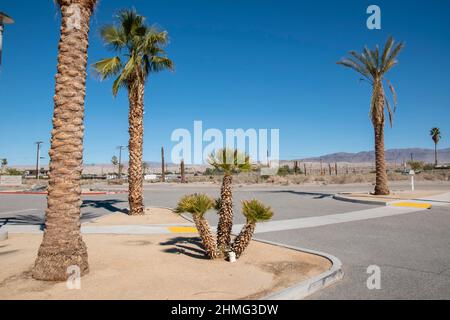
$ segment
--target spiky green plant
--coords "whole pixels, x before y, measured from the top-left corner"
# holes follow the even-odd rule
[[[258,200],[255,199],[251,200],[242,202],[242,212],[245,217],[247,221],[240,233],[235,239],[232,246],[231,250],[235,253],[238,259],[242,254],[249,244],[252,238],[257,222],[262,222],[267,221],[271,219],[273,215],[273,210],[268,206],[266,206]]]
[[[439,165],[438,164],[437,149],[438,142],[440,141],[441,137],[441,133],[439,128],[435,127],[430,130],[430,137],[431,135],[433,142],[434,140],[435,148],[435,166]]]
[[[120,55],[98,61],[92,67],[102,80],[111,77],[116,77],[112,87],[113,95],[116,96],[120,88],[124,88],[128,90],[129,108],[129,202],[131,215],[144,215],[143,192],[142,157],[143,143],[144,86],[150,74],[173,68],[173,62],[166,56],[166,52],[162,49],[168,42],[168,35],[166,31],[161,31],[155,26],[146,26],[144,17],[138,14],[133,10],[121,10],[117,16],[118,24],[105,26],[101,30],[101,36],[108,48]]]
[[[372,95],[370,111],[370,117],[374,128],[376,165],[376,177],[375,194],[380,195],[385,195],[389,194],[388,181],[384,149],[385,105],[389,118],[390,124],[392,126],[397,100],[396,92],[389,80],[385,78],[386,74],[398,63],[396,60],[400,52],[404,47],[404,43],[400,42],[396,46],[393,38],[389,37],[381,53],[378,46],[373,50],[369,50],[366,46],[361,53],[354,51],[349,52],[350,56],[338,62],[339,64],[352,69],[359,73],[362,77],[372,85]],[[386,82],[393,96],[393,108],[391,104],[387,98],[386,100],[384,86]]]
[[[217,245],[220,251],[223,253],[227,252],[230,248],[231,244],[231,234],[233,223],[232,191],[232,174],[235,172],[246,171],[251,170],[250,157],[244,153],[237,150],[226,148],[217,151],[209,156],[209,164],[215,168],[223,171],[224,175],[221,190],[220,201],[216,203],[219,208],[219,220],[217,230]]]
[[[208,222],[204,216],[206,212],[214,207],[214,200],[208,196],[204,194],[194,194],[190,195],[187,195],[180,199],[177,206],[175,210],[176,213],[184,213],[186,212],[192,214],[194,221],[201,238],[206,251],[207,255],[210,259],[214,259],[220,256],[218,252],[215,239],[211,232]]]

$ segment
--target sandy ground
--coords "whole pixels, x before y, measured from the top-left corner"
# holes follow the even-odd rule
[[[226,299],[259,298],[321,273],[330,268],[331,264],[327,259],[317,256],[256,242],[252,242],[245,254],[234,264],[222,260],[212,261],[205,259],[199,243],[199,239],[190,235],[159,235],[143,236],[121,235],[85,235],[84,239],[88,247],[89,253],[90,273],[81,279],[81,289],[68,289],[65,283],[42,282],[31,279],[31,271],[42,235],[17,234],[0,243],[0,299]]]
[[[118,225],[140,225],[163,224],[189,224],[190,222],[179,215],[167,209],[159,208],[145,208],[145,215],[139,216],[130,216],[124,213],[119,212],[103,216],[90,222],[87,222],[83,225],[95,226]]]

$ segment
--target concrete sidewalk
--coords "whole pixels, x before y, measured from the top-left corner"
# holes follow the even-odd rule
[[[339,193],[334,195],[333,198],[337,200],[350,202],[363,204],[384,205],[391,205],[403,203],[407,206],[414,206],[417,204],[425,204],[441,206],[450,206],[450,192],[442,193],[442,191],[416,191],[414,192],[397,192],[384,196],[379,196],[368,193],[357,192],[351,193]]]
[[[424,211],[424,207],[394,206],[387,207],[383,206],[369,209],[343,213],[294,219],[276,220],[257,224],[255,234],[316,227],[335,224],[379,218],[419,212]],[[194,223],[174,223],[172,224],[138,224],[116,225],[96,225],[89,224],[80,226],[83,234],[127,234],[132,235],[155,234],[186,233],[197,233]],[[39,233],[43,232],[43,225],[14,225],[8,224],[1,227],[0,230],[12,233]],[[234,224],[232,233],[237,234],[241,231],[243,224]],[[216,232],[216,227],[212,227],[212,231]]]

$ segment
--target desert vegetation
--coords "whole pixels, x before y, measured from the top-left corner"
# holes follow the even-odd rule
[[[205,217],[206,212],[211,209],[215,208],[220,215],[221,202],[220,198],[215,201],[210,197],[204,194],[193,194],[191,195],[186,195],[180,199],[175,210],[176,213],[190,213],[192,216],[201,239],[207,256],[211,259],[222,258],[226,258],[230,259],[230,254],[234,253],[236,258],[240,257],[251,242],[256,226],[256,222],[262,222],[270,220],[273,215],[272,209],[255,199],[247,201],[243,201],[242,206],[242,212],[246,219],[246,223],[237,237],[231,242],[231,229],[230,232],[230,241],[227,245],[227,250],[221,249],[216,241],[212,233],[208,222]],[[216,234],[220,234],[218,229]],[[231,226],[234,224],[231,220]]]
[[[209,162],[215,169],[223,172],[222,184],[221,189],[219,207],[219,219],[217,235],[217,245],[220,251],[225,252],[229,251],[231,244],[231,233],[233,222],[232,186],[233,174],[244,171],[249,171],[251,168],[250,159],[247,155],[236,150],[228,149],[224,149],[218,150],[210,156]]]

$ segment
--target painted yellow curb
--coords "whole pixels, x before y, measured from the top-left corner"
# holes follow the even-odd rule
[[[172,233],[196,233],[198,232],[196,228],[194,227],[172,226],[174,227],[168,227],[168,230]]]
[[[401,207],[409,207],[426,209],[430,209],[432,206],[431,204],[425,203],[406,202],[405,202],[396,202],[398,203],[393,203],[389,204],[392,206]]]

